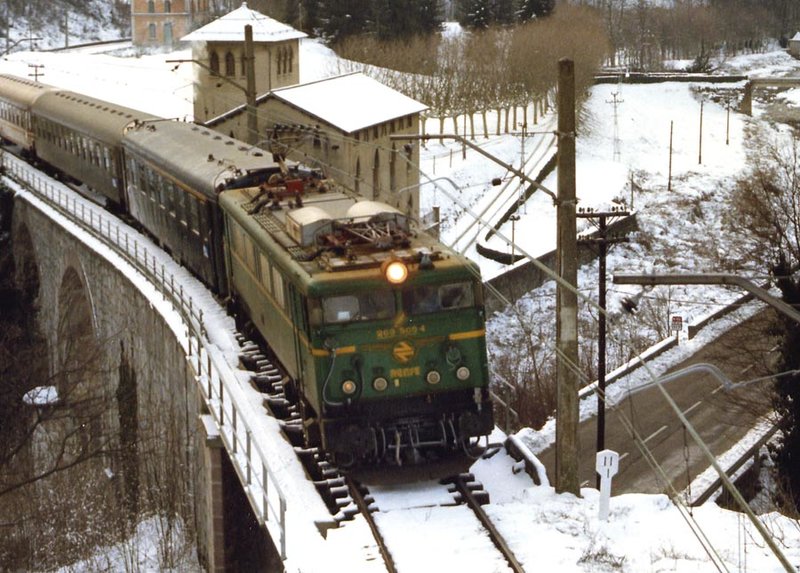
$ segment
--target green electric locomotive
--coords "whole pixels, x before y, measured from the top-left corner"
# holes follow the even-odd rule
[[[223,191],[219,203],[225,215],[229,282],[240,303],[293,379],[304,410],[308,442],[322,447],[341,465],[388,458],[401,462],[404,456],[427,448],[461,448],[493,429],[493,416],[488,394],[488,369],[485,342],[482,284],[477,266],[423,233],[416,232],[406,216],[387,204],[361,199],[334,188],[312,173],[287,172],[258,187]]]

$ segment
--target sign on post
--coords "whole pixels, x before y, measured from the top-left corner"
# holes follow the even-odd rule
[[[612,450],[607,449],[601,451],[596,454],[596,471],[600,476],[599,520],[604,521],[608,521],[609,505],[609,501],[611,489],[611,484],[613,476],[617,474],[619,465],[619,454]]]
[[[677,336],[679,344],[686,342],[688,339],[688,324],[682,315],[671,315],[670,320],[670,330]]]

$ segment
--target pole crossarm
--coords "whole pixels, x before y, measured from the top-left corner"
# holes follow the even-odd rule
[[[398,134],[389,136],[393,140],[419,140],[442,139],[454,139],[469,147],[475,151],[511,172],[518,177],[519,177],[531,186],[544,192],[552,198],[555,205],[559,205],[559,200],[554,192],[532,179],[526,174],[482,149],[481,147],[471,142],[467,139],[461,136],[454,134],[420,135],[406,135]]]
[[[796,309],[772,295],[767,291],[746,278],[728,274],[708,273],[710,274],[666,274],[662,275],[650,274],[639,275],[631,274],[615,274],[612,281],[617,284],[635,284],[648,286],[663,285],[721,285],[738,286],[800,324],[800,313]]]

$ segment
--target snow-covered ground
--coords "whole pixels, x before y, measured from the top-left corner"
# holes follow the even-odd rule
[[[640,226],[661,243],[643,259],[645,250],[634,242],[614,248],[608,264],[610,272],[670,272],[713,271],[720,260],[736,257],[724,236],[723,205],[734,178],[745,166],[744,127],[750,120],[731,112],[729,141],[726,145],[727,106],[709,98],[703,101],[703,146],[700,160],[700,100],[692,84],[595,86],[578,127],[578,194],[581,206],[603,207],[623,200],[640,213]],[[535,487],[524,474],[513,475],[505,455],[478,462],[472,470],[493,496],[490,514],[529,571],[696,571],[716,568],[694,534],[699,527],[729,571],[785,571],[746,518],[710,503],[694,510],[695,531],[666,496],[625,495],[611,498],[609,521],[598,520],[598,491],[586,488],[580,497],[557,493],[549,486]],[[79,53],[15,53],[0,61],[0,72],[26,76],[32,63],[45,64],[43,81],[168,117],[191,117],[191,68],[186,63],[174,70],[165,60],[187,58],[187,51],[131,58]],[[440,187],[423,186],[423,206],[442,205],[447,224],[443,230],[444,242],[456,242],[470,220],[457,203],[482,211],[493,189],[488,183],[494,177],[508,178],[502,169],[469,151],[464,161],[458,145],[430,143],[422,150],[423,174],[438,181]],[[327,542],[310,541],[308,546],[322,549],[290,558],[291,569],[330,571],[332,561],[349,570],[370,569],[362,550],[348,551],[361,539],[357,524],[330,533]],[[534,256],[551,250],[555,243],[554,210],[547,195],[536,193],[512,228],[502,228],[502,233]],[[740,294],[722,289],[696,288],[672,290],[673,307],[692,318],[709,312],[708,302],[723,303]],[[795,568],[800,564],[800,533],[797,522],[771,512],[760,516]],[[753,71],[758,75],[798,72],[800,65],[782,52],[737,58],[727,64],[739,72]],[[301,79],[307,81],[328,75],[335,69],[330,52],[312,40],[302,42]],[[532,163],[542,162],[551,149],[553,118],[546,115],[525,142],[526,155],[536,148]],[[476,142],[505,161],[520,164],[522,143],[519,136],[496,136]],[[458,539],[450,539],[446,548],[413,560],[408,570],[442,571],[459,551]],[[417,520],[433,519],[433,508],[407,515],[391,527],[397,545],[417,527]],[[494,349],[499,351],[507,332],[514,328],[510,318],[499,314],[490,323]],[[596,269],[590,265],[580,272],[579,287],[588,294],[596,290]],[[553,428],[548,424],[541,431],[522,431],[531,444],[551,441]],[[553,288],[545,286],[529,295],[527,305],[534,306],[552,298]],[[641,291],[614,287],[610,293],[610,310],[624,296]],[[670,122],[673,134],[672,190],[668,192]],[[487,277],[501,272],[496,263],[478,259]],[[800,89],[787,93],[786,102],[800,101]],[[554,191],[557,185],[552,175],[543,184]],[[497,249],[510,248],[499,239],[490,244]],[[630,191],[631,178],[642,191]],[[614,117],[614,92],[620,102]],[[439,126],[431,121],[428,133]],[[156,570],[144,564],[141,570]]]

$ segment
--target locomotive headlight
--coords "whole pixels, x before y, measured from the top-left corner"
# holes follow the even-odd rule
[[[426,375],[426,380],[429,384],[434,385],[438,384],[441,379],[441,375],[435,370],[430,370]]]
[[[388,387],[388,380],[383,377],[378,377],[374,379],[372,384],[374,389],[379,392],[385,391]]]
[[[469,368],[465,366],[460,366],[456,371],[456,377],[461,381],[465,381],[469,378],[470,374],[470,372]]]
[[[357,384],[352,380],[345,380],[342,384],[341,388],[344,393],[348,395],[352,395],[356,392],[357,388]]]
[[[383,273],[387,281],[392,284],[398,285],[404,283],[407,279],[409,274],[409,270],[405,263],[399,260],[391,260],[384,264],[383,269]]]

